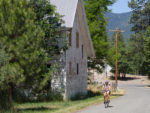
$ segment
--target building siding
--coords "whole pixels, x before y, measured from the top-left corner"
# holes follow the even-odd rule
[[[69,99],[77,95],[78,94],[86,95],[87,93],[87,80],[88,76],[87,71],[87,56],[84,48],[82,30],[83,26],[80,25],[81,22],[78,21],[80,21],[78,15],[79,17],[80,10],[77,10],[75,16],[73,27],[71,33],[71,45],[62,57],[64,63],[60,62],[62,63],[60,64],[65,64],[62,67],[64,66],[60,72],[62,73],[60,74],[53,75],[52,84],[52,89],[63,89],[64,99]],[[79,48],[76,47],[76,33],[79,32]],[[70,72],[70,68],[69,66],[71,62],[71,75]],[[77,75],[77,63],[79,68]],[[78,8],[79,7],[82,5],[78,4]],[[83,44],[83,48],[82,50],[82,46]],[[82,51],[83,49],[83,53],[82,55]]]
[[[67,50],[66,55],[66,65],[67,63],[66,68],[67,73],[68,77],[67,75],[66,93],[66,97],[67,99],[76,96],[76,94],[81,94],[86,95],[87,91],[87,57],[84,51],[83,51],[83,55],[84,57],[82,58],[82,44],[83,46],[82,38],[82,34],[81,36],[82,30],[80,29],[78,17],[78,13],[76,13],[74,24],[72,30],[72,46]],[[76,32],[79,32],[79,48],[76,47]],[[72,73],[73,74],[69,75],[69,62],[73,63],[72,64]],[[77,73],[77,63],[79,67],[78,74]],[[83,49],[84,50],[84,47]]]

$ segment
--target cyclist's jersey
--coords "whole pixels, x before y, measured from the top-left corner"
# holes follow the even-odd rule
[[[104,89],[105,91],[109,91],[109,85],[104,85]]]

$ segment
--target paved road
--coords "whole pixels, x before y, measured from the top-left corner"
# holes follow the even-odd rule
[[[104,106],[103,104],[99,104],[92,106],[89,107],[85,109],[78,112],[76,113],[150,113],[150,88],[147,88],[143,86],[145,85],[137,84],[132,84],[132,80],[131,83],[126,84],[124,83],[125,84],[120,84],[120,86],[118,87],[124,88],[126,90],[126,94],[123,96],[118,98],[111,101],[110,106],[109,108],[104,108]]]

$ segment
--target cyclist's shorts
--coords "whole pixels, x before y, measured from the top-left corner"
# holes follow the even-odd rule
[[[111,91],[110,90],[104,90],[103,93],[110,91],[109,92],[111,95]]]

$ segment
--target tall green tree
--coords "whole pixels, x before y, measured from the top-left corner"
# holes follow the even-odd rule
[[[105,17],[105,12],[109,10],[108,9],[107,6],[111,5],[113,2],[113,0],[85,0],[86,16],[87,14],[88,23],[92,39],[95,51],[96,57],[96,58],[90,60],[91,62],[89,64],[90,67],[98,69],[100,72],[101,70],[101,68],[99,67],[103,67],[105,62],[103,62],[107,59],[107,55],[109,48],[109,43],[106,30],[107,20]],[[101,66],[97,66],[100,65],[102,65]]]
[[[63,20],[61,18],[62,16],[55,12],[55,6],[54,6],[47,0],[30,0],[29,5],[29,7],[33,9],[33,10],[36,14],[36,16],[35,20],[36,26],[41,27],[44,32],[43,41],[42,46],[48,56],[48,66],[51,71],[51,72],[57,69],[60,69],[58,68],[59,64],[51,64],[51,62],[57,58],[60,54],[63,54],[60,52],[64,52],[67,48],[67,43],[66,34],[62,31],[61,30],[61,25],[63,22]],[[46,92],[48,94],[51,88],[51,79],[46,77],[44,85],[47,81],[48,84],[43,88],[45,89],[40,91],[45,93]],[[30,78],[28,81],[30,81],[32,82]]]
[[[150,24],[150,11],[149,13],[150,7],[150,1],[148,0],[131,0],[131,3],[130,1],[128,5],[133,11],[133,12],[130,19],[130,24],[134,25],[133,26],[131,30],[135,32],[136,33],[142,32],[147,30],[146,29]]]
[[[145,41],[145,54],[146,58],[145,65],[146,70],[149,77],[150,79],[150,27],[148,27],[146,32]]]
[[[118,61],[118,73],[120,76],[120,73],[124,74],[125,76],[126,74],[129,70],[128,56],[126,55],[128,54],[127,49],[126,43],[122,34],[123,33],[118,33],[118,57],[117,55]],[[111,49],[108,51],[110,51],[109,54],[109,63],[113,68],[112,72],[113,70],[115,73],[115,69],[116,53],[116,34],[115,32],[112,36],[112,39],[110,41],[111,45]]]
[[[46,65],[48,58],[46,52],[43,48],[43,44],[44,42],[43,38],[45,34],[44,33],[40,26],[37,26],[35,22],[36,18],[36,15],[32,9],[33,8],[29,8],[29,5],[27,0],[1,0],[0,3],[0,37],[1,43],[4,47],[0,48],[1,52],[0,56],[4,57],[5,59],[1,62],[0,71],[0,92],[1,96],[0,97],[0,101],[5,98],[6,105],[8,105],[8,103],[12,103],[12,97],[13,89],[18,86],[22,83],[28,83],[28,87],[29,87],[33,90],[39,90],[47,84],[47,82],[51,77],[51,71],[49,71]],[[3,102],[0,102],[0,108],[6,108],[7,110],[11,106],[7,106],[3,107]],[[7,92],[9,99],[4,97]]]
[[[131,35],[131,36],[128,40],[128,48],[127,46],[128,53],[128,57],[131,69],[131,72],[129,73],[136,74],[144,74],[145,72],[144,73],[145,69],[144,64],[145,60],[144,49],[144,41],[143,43],[144,36],[140,33],[135,34],[137,35]]]
[[[9,56],[5,51],[4,47],[5,47],[1,41],[0,43],[0,74],[1,72],[0,76],[0,112],[2,112],[1,110],[4,109],[12,109],[12,100],[10,96],[9,97],[9,93],[12,93],[8,90],[10,89],[6,86],[4,85],[7,85],[9,81],[8,80],[13,77],[11,76],[10,76],[6,73],[12,73],[16,70],[12,71],[13,68],[12,68],[8,65],[10,64],[8,64],[10,59]],[[11,69],[12,70],[8,70],[6,69],[10,69],[11,68]],[[6,83],[3,82],[8,82]]]
[[[130,22],[133,26],[131,30],[135,32],[135,35],[132,35],[130,41],[131,41],[129,45],[131,47],[128,47],[133,49],[129,49],[130,53],[131,55],[132,53],[132,59],[133,57],[132,62],[135,65],[132,65],[132,70],[134,67],[135,74],[145,74],[147,73],[145,67],[145,58],[144,51],[145,41],[144,39],[145,35],[144,37],[147,28],[150,24],[150,11],[149,13],[150,7],[150,1],[148,0],[131,0],[131,2],[129,2],[129,7],[133,10],[133,14],[131,15]],[[136,49],[136,53],[135,51]],[[134,45],[131,45],[132,44]],[[134,51],[131,51],[132,50]]]

